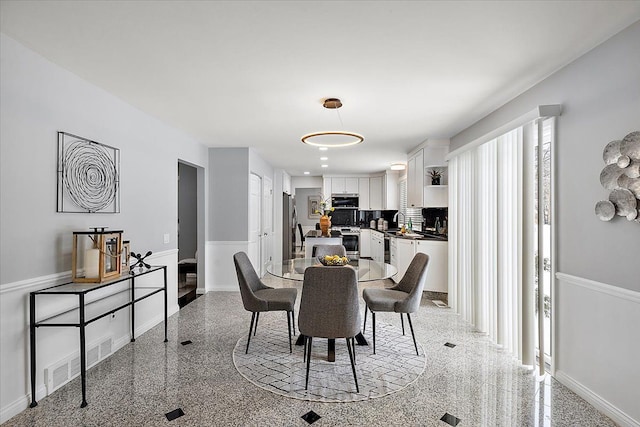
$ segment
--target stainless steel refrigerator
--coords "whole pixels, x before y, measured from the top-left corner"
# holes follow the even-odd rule
[[[289,194],[283,193],[283,203],[282,226],[283,233],[282,246],[282,253],[283,261],[285,260],[294,258],[296,242],[296,232],[297,220],[295,207],[293,202],[293,198]]]

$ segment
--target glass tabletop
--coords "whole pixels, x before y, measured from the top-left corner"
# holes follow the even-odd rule
[[[397,269],[390,264],[377,262],[377,261],[366,259],[353,259],[347,264],[355,269],[359,282],[380,280],[389,278],[397,273]],[[277,262],[273,262],[267,269],[268,273],[281,278],[293,280],[303,281],[304,277],[304,272],[307,267],[321,265],[316,258],[298,258]],[[341,268],[337,266],[327,268]]]

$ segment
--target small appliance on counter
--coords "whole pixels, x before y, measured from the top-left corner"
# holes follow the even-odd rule
[[[369,226],[370,229],[374,229],[375,231],[376,227],[376,220],[371,220]]]

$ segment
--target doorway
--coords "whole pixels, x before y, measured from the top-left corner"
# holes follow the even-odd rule
[[[182,162],[178,162],[178,222],[177,226],[178,244],[178,306],[182,308],[197,297],[198,271],[198,172],[197,168]]]

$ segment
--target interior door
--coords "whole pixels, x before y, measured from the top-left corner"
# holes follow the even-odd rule
[[[263,177],[262,198],[262,231],[261,254],[262,275],[266,274],[267,268],[272,261],[273,255],[274,230],[273,223],[273,181],[267,176]]]
[[[261,207],[262,203],[261,191],[262,187],[262,180],[258,175],[252,174],[250,176],[249,217],[248,256],[257,272],[261,269],[261,259],[262,211]]]

